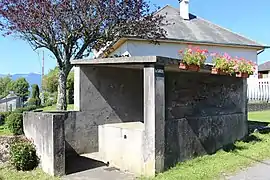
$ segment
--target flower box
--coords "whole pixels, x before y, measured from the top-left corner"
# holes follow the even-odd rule
[[[184,50],[180,50],[179,53],[182,59],[182,61],[179,66],[180,69],[193,71],[197,72],[199,71],[201,66],[205,63],[207,57],[208,51],[205,49],[201,49],[198,47],[187,46],[189,47],[183,51]]]
[[[236,72],[236,77],[243,78],[249,78],[249,74],[248,73],[238,72],[237,74]]]
[[[213,67],[211,72],[212,74],[223,75],[227,75],[227,73],[219,69]]]
[[[179,68],[179,69],[188,70],[188,65],[184,64],[185,63],[180,63]]]
[[[180,63],[179,68],[179,69],[192,71],[197,72],[200,70],[200,66],[192,64],[190,65],[188,65],[184,63]]]

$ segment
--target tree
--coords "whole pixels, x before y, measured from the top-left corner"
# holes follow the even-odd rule
[[[98,50],[105,46],[109,42],[114,41],[121,37],[126,35],[150,39],[156,42],[157,39],[164,38],[166,33],[160,25],[163,23],[163,16],[156,15],[155,13],[150,11],[150,7],[147,1],[143,0],[61,0],[5,0],[0,0],[0,25],[5,35],[14,34],[29,42],[34,49],[41,48],[46,48],[53,53],[57,62],[59,70],[59,75],[58,80],[59,84],[58,89],[58,97],[57,108],[64,111],[67,107],[66,98],[66,87],[67,77],[72,67],[70,59],[80,59],[88,55],[93,49]]]
[[[55,68],[50,70],[43,78],[42,82],[43,88],[43,90],[48,92],[51,93],[57,92],[58,84],[59,69],[56,66]]]
[[[43,77],[43,90],[48,93],[52,96],[54,97],[55,93],[57,93],[58,82],[59,68],[57,67],[53,68],[55,69],[50,70],[48,74]],[[74,102],[74,72],[72,71],[69,72],[67,79],[67,103],[69,104],[73,104]],[[48,100],[48,94],[46,94],[46,100]]]
[[[12,83],[12,80],[10,76],[7,76],[0,78],[0,98],[2,98],[8,95],[9,91],[8,86],[9,88],[11,81]]]
[[[27,99],[29,95],[29,83],[27,82],[25,78],[21,78],[17,79],[17,80],[10,83],[8,89],[14,92],[17,96],[21,97],[23,102],[25,102]]]
[[[33,84],[32,87],[32,95],[28,102],[30,106],[31,105],[40,106],[41,104],[40,94],[39,87],[37,84]]]

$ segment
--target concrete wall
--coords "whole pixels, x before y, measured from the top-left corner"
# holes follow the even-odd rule
[[[24,114],[23,120],[24,128],[24,132],[26,137],[33,140],[36,147],[37,153],[40,158],[41,162],[41,166],[43,170],[47,173],[51,175],[65,175],[65,148],[64,125],[64,121],[67,116],[65,113],[40,113],[28,112]]]
[[[146,41],[141,41],[129,40],[109,55],[124,55],[128,54],[131,56],[158,56],[174,58],[178,59],[180,58],[179,54],[179,50],[183,50],[183,49],[187,48],[188,44],[168,43],[164,43],[162,41],[159,45],[155,45],[150,43]],[[231,55],[232,56],[242,57],[251,60],[256,63],[257,63],[257,50],[255,49],[239,48],[228,47],[216,46],[201,46],[199,47],[207,49],[210,51],[208,52],[223,53],[227,53]],[[209,58],[208,57],[207,62],[207,63],[211,63],[213,59]],[[257,73],[255,73],[254,76],[257,76]]]
[[[66,140],[70,145],[69,152],[73,148],[78,154],[96,152],[98,151],[98,125],[127,122],[143,122],[143,75],[142,70],[136,69],[130,69],[96,66],[98,67],[84,66],[76,67],[75,76],[75,99],[76,109],[81,111],[76,113],[72,118],[68,118],[65,123],[66,133]]]
[[[145,171],[144,167],[143,154],[144,127],[144,124],[140,122],[134,122],[130,123],[121,123],[101,125],[99,127],[99,153],[105,161],[105,162],[109,162],[110,166],[116,167],[123,171],[128,171],[137,174],[141,174]]]
[[[169,167],[180,161],[183,161],[190,158],[205,154],[212,154],[218,149],[224,146],[244,137],[248,133],[247,129],[246,86],[246,81],[241,78],[238,78],[226,76],[218,76],[209,74],[195,73],[180,73],[166,72],[166,114],[165,137],[165,167]]]

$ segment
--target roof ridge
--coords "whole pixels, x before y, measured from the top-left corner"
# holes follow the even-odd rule
[[[171,5],[167,4],[165,6],[159,9],[155,12],[154,11],[154,15],[157,14],[163,10],[167,7],[173,7]]]

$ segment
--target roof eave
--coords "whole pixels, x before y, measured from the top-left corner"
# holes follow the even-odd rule
[[[264,49],[270,48],[270,46],[266,45],[253,45],[245,44],[227,43],[219,43],[207,41],[192,41],[183,39],[179,39],[168,38],[164,39],[160,39],[156,41],[163,42],[167,42],[165,41],[171,42],[182,43],[189,44],[193,44],[210,45],[228,46],[235,47],[247,47],[257,49],[259,50]],[[147,41],[147,39],[142,39],[138,37],[130,36],[125,36],[124,38],[128,40],[136,40]]]

